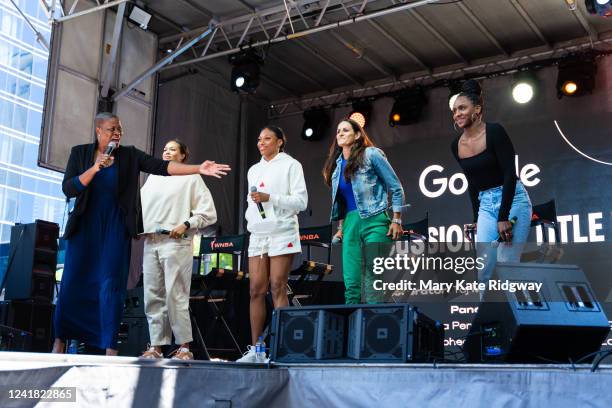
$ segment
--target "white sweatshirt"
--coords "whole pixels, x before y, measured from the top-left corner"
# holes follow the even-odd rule
[[[247,198],[248,205],[245,216],[247,223],[247,228],[251,233],[260,234],[291,232],[299,232],[297,213],[306,209],[308,201],[307,191],[301,164],[286,153],[281,152],[268,162],[263,158],[249,169],[247,178],[249,191]],[[262,203],[266,216],[265,221],[260,215],[256,205],[249,196],[253,186],[260,192],[270,194],[270,201]]]
[[[185,221],[189,221],[191,228],[203,228],[216,222],[217,218],[215,206],[210,192],[200,174],[183,176],[173,176],[169,177],[150,175],[141,190],[141,195],[144,233],[153,233],[158,229],[172,230]]]

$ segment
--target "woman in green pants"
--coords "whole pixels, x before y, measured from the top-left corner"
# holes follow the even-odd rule
[[[338,124],[336,138],[332,144],[323,171],[325,183],[332,188],[332,202],[331,221],[338,221],[338,230],[333,239],[343,241],[343,274],[345,286],[345,303],[354,304],[361,302],[361,282],[363,258],[362,245],[366,245],[370,249],[376,247],[378,243],[388,243],[399,238],[402,234],[401,208],[404,203],[404,194],[400,181],[382,151],[376,148],[363,129],[357,122],[351,119],[345,119]],[[369,279],[366,279],[366,300],[370,303],[376,302],[377,297],[373,293]],[[372,277],[372,259],[366,255],[365,267],[366,277]],[[394,219],[390,220],[387,213],[390,194]]]

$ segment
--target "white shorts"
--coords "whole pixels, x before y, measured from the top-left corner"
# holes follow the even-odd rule
[[[299,234],[296,232],[287,232],[279,234],[262,235],[256,234],[250,234],[249,241],[248,256],[251,257],[259,256],[265,254],[271,257],[281,255],[297,253],[301,253],[301,247]]]

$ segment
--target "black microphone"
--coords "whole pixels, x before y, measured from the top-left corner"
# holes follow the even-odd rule
[[[155,231],[155,233],[165,235],[170,235],[170,232],[172,231],[169,230],[158,228]],[[179,237],[181,238],[185,238],[188,236],[185,234],[183,234]]]
[[[510,222],[512,226],[511,230],[513,229],[514,225],[515,225],[517,220],[517,216],[513,216],[509,221]],[[505,241],[500,235],[499,238],[498,237],[497,242],[505,242]]]
[[[261,203],[261,202],[256,204],[260,215],[263,218],[261,219],[265,219],[266,217],[264,209]],[[257,192],[257,188],[255,186],[251,186],[250,191],[253,192]]]
[[[114,150],[117,146],[117,143],[113,141],[111,141],[107,146],[104,152],[105,155],[110,155]]]

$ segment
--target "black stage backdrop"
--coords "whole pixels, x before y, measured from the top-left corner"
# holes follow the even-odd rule
[[[612,242],[612,141],[610,137],[612,102],[612,57],[599,59],[596,86],[592,96],[557,99],[556,84],[556,67],[538,71],[539,89],[533,100],[525,105],[516,104],[509,95],[512,79],[509,75],[480,81],[484,91],[486,121],[502,123],[513,141],[517,154],[517,169],[535,205],[555,198],[560,226],[560,242],[584,244]],[[453,128],[446,87],[427,92],[428,101],[419,124],[393,128],[388,126],[388,114],[393,103],[392,98],[381,98],[374,103],[372,116],[366,130],[378,146],[384,150],[404,186],[407,202],[411,205],[403,214],[404,222],[413,222],[429,214],[430,236],[431,241],[461,240],[461,225],[471,221],[471,207],[459,167],[450,152],[450,143],[457,134]],[[235,191],[239,175],[260,159],[255,147],[259,130],[265,122],[264,107],[249,100],[240,122],[239,99],[218,85],[212,85],[196,76],[167,83],[160,91],[155,148],[157,154],[167,139],[177,136],[187,141],[194,153],[192,163],[210,157],[233,165],[234,174],[220,182],[209,182],[224,231],[238,232],[244,220],[231,218],[245,199]],[[330,144],[334,139],[336,124],[351,111],[349,106],[331,111],[332,124],[322,142],[303,141],[300,136],[303,121],[300,114],[269,121],[284,128],[289,138],[287,152],[302,163],[309,193],[309,209],[300,215],[301,226],[323,225],[329,223],[330,191],[323,183],[321,172]],[[612,270],[609,251],[601,250],[591,257],[591,265],[582,265],[585,269],[594,268],[599,272]],[[469,321],[472,314],[458,318],[456,313],[450,314],[450,305],[441,305],[428,312],[447,323]],[[342,280],[340,248],[335,246],[332,262],[336,265],[331,280]],[[240,161],[235,152],[239,143],[247,143],[245,167],[239,168]],[[448,333],[447,338],[461,338],[465,326],[460,331]],[[561,131],[582,154],[578,153],[562,138]],[[607,304],[608,316],[612,316],[612,309]],[[240,127],[243,137],[237,136]],[[605,244],[597,248],[611,247]]]
[[[556,68],[543,69],[536,74],[540,82],[539,91],[531,102],[525,105],[516,104],[510,95],[511,77],[499,77],[480,81],[484,91],[486,121],[502,123],[515,145],[517,168],[534,205],[554,199],[556,203],[561,242],[589,247],[591,265],[584,263],[579,265],[600,275],[612,269],[609,244],[590,244],[612,241],[612,139],[610,134],[612,114],[612,57],[599,59],[596,87],[592,95],[579,98],[556,98]],[[404,186],[407,202],[412,205],[403,213],[404,222],[414,222],[429,214],[430,241],[450,241],[461,239],[462,224],[471,222],[471,207],[460,169],[450,151],[450,143],[456,136],[448,103],[448,89],[440,88],[427,92],[428,102],[421,121],[415,125],[392,128],[388,126],[388,114],[394,101],[390,97],[376,100],[367,131],[376,144],[384,150]],[[271,121],[285,129],[289,137],[288,152],[303,164],[309,195],[309,211],[301,215],[302,226],[321,225],[329,222],[330,192],[323,182],[321,171],[328,149],[334,138],[336,124],[351,111],[349,106],[331,111],[333,124],[324,140],[317,142],[304,141],[299,138],[303,122],[301,116],[286,117]],[[471,321],[472,313],[450,313],[450,305],[429,305],[431,314],[457,328],[447,333],[447,343],[453,345],[456,339],[464,335],[466,327],[459,324]],[[332,279],[341,279],[341,260],[339,246],[332,257],[336,266]],[[572,144],[589,158],[572,149],[562,137],[561,131]],[[608,317],[612,316],[611,303],[606,306]],[[606,294],[611,290],[608,284],[603,290]],[[251,142],[255,143],[256,129]],[[531,239],[541,238],[534,233]],[[608,294],[608,302],[612,302],[612,296]]]

